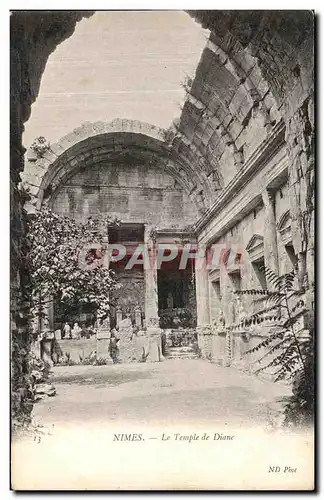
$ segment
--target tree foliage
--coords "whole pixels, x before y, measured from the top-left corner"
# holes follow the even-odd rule
[[[314,345],[313,332],[305,328],[303,322],[308,313],[303,298],[303,291],[293,286],[296,282],[296,270],[279,277],[269,268],[264,269],[268,282],[273,285],[274,291],[256,289],[236,291],[236,294],[260,296],[264,303],[260,310],[245,317],[237,324],[232,326],[233,332],[237,329],[247,329],[254,326],[265,324],[270,320],[271,324],[268,336],[254,347],[246,351],[245,354],[257,353],[261,354],[254,362],[257,366],[255,373],[266,371],[272,375],[275,381],[283,380],[292,381],[293,395],[285,406],[285,423],[298,425],[309,423],[313,417],[314,405]]]
[[[44,208],[36,212],[35,216],[28,223],[28,238],[27,265],[30,276],[29,302],[33,316],[43,316],[46,303],[53,297],[68,306],[77,303],[89,303],[94,305],[99,318],[107,316],[109,309],[109,292],[118,286],[113,272],[107,266],[103,265],[108,231],[108,225],[118,224],[117,220],[102,216],[95,218],[90,216],[85,222],[78,222],[66,216],[59,215],[48,208]]]

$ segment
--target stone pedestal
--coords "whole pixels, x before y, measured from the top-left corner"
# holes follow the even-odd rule
[[[249,334],[244,330],[235,332],[234,341],[234,347],[232,357],[232,365],[240,369],[244,370],[249,368],[249,360],[245,353],[248,348],[248,344]]]
[[[163,360],[161,341],[161,332],[160,328],[156,328],[152,327],[147,329],[147,333],[149,342],[149,353],[147,359],[147,361],[152,362],[158,362]]]
[[[40,342],[40,356],[43,362],[48,364],[48,365],[52,367],[54,363],[53,362],[52,358],[53,350],[53,338],[43,338]]]
[[[56,330],[55,329],[54,336],[56,340],[61,340],[62,338],[62,333],[60,329]]]
[[[121,363],[130,363],[136,359],[135,347],[135,343],[132,337],[132,331],[125,329],[119,330],[119,335],[120,339],[118,343],[118,347],[119,353],[118,358]]]
[[[127,363],[131,362],[136,359],[136,342],[133,333],[133,329],[130,318],[126,318],[120,322],[119,326],[118,337],[119,338],[118,347],[119,354],[118,355],[119,362],[123,363]]]
[[[212,353],[212,340],[211,333],[212,333],[210,325],[206,325],[202,326],[198,326],[197,329],[198,348],[200,349],[200,354],[201,358],[206,359],[211,359]]]
[[[107,342],[110,337],[110,333],[109,322],[107,321],[99,325],[96,335],[96,355],[97,359],[104,358],[108,360],[110,360],[109,351],[107,348]]]
[[[147,359],[149,351],[149,340],[144,330],[140,330],[137,334],[136,339],[136,345],[135,350],[136,360],[139,362],[145,362]]]

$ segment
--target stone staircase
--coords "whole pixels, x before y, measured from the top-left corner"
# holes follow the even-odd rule
[[[167,349],[166,356],[165,354],[166,359],[198,359],[198,355],[195,349],[194,350],[194,346],[190,345],[191,346],[170,347],[167,348]]]

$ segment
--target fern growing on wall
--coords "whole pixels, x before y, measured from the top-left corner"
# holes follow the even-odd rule
[[[304,292],[293,285],[296,283],[296,271],[279,276],[270,269],[266,268],[264,270],[267,280],[273,290],[262,290],[256,289],[235,291],[236,294],[254,296],[257,301],[263,301],[263,307],[258,311],[241,318],[239,322],[231,327],[234,334],[236,330],[247,331],[258,326],[264,326],[268,328],[268,335],[256,345],[245,351],[244,355],[259,354],[251,366],[256,365],[255,374],[266,371],[272,375],[274,381],[285,380],[292,383],[292,396],[286,404],[285,409],[285,424],[301,425],[309,423],[313,419],[314,401],[314,345],[313,332],[305,328],[303,323],[308,312],[303,298]]]

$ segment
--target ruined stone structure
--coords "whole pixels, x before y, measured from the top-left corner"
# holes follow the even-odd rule
[[[33,197],[26,207],[29,212],[47,202],[61,212],[80,216],[98,209],[116,213],[124,223],[143,225],[144,239],[155,253],[160,232],[172,241],[188,237],[207,248],[218,242],[232,248],[235,244],[241,266],[225,265],[210,271],[203,266],[195,275],[199,345],[203,356],[236,363],[245,344],[256,341],[240,336],[236,339],[226,337],[220,325],[233,323],[241,312],[258,306],[247,300],[235,307],[232,290],[269,286],[261,269],[264,264],[279,274],[298,264],[300,287],[304,288],[309,314],[307,320],[310,327],[314,313],[314,124],[313,13],[306,11],[194,11],[189,14],[211,32],[188,93],[181,115],[166,132],[142,123],[117,120],[109,124],[86,124],[65,137],[39,160],[30,158],[24,166],[21,138],[23,124],[28,118],[32,102],[36,99],[42,72],[49,54],[65,38],[71,35],[78,19],[89,14],[64,12],[32,14],[16,13],[12,15],[11,173],[12,183],[12,286],[19,293],[23,288],[23,258],[19,257],[24,241],[24,220],[21,196],[17,188],[23,170],[23,181],[28,183]],[[145,292],[140,300],[153,338],[158,316],[157,275],[145,273]],[[13,319],[21,318],[20,335],[25,331],[23,308],[13,303]],[[129,183],[137,189],[138,197],[134,200]],[[74,194],[83,192],[79,206]],[[153,241],[151,227],[158,229]],[[186,234],[189,224],[194,233]]]
[[[139,308],[152,335],[159,335],[159,300],[161,308],[176,309],[178,313],[190,308],[192,317],[197,316],[191,279],[193,271],[190,260],[185,270],[177,271],[181,253],[171,268],[145,269],[141,265],[126,271],[125,267],[137,245],[145,244],[150,258],[155,259],[160,244],[170,243],[180,245],[183,240],[197,241],[186,229],[199,217],[199,203],[190,191],[178,171],[187,169],[182,159],[172,152],[164,139],[165,132],[153,126],[139,122],[124,120],[116,120],[110,123],[85,124],[37,156],[34,149],[28,150],[25,169],[21,177],[24,188],[30,193],[30,200],[24,205],[29,214],[46,204],[56,212],[80,220],[103,213],[116,217],[120,222],[119,228],[108,229],[107,236],[109,243],[125,244],[130,253],[115,270],[122,285],[120,289],[112,293],[110,299],[116,306],[111,308],[113,326],[118,326],[129,311],[135,323],[135,308]],[[60,328],[61,324],[55,325],[55,310],[49,325],[52,329]],[[167,293],[171,294],[172,308],[167,302]],[[172,289],[170,282],[181,290]]]

